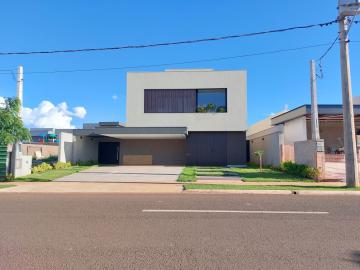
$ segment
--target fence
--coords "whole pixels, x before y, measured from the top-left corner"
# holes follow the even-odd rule
[[[7,146],[5,145],[0,145],[0,181],[5,181],[6,175],[6,171],[7,153]]]

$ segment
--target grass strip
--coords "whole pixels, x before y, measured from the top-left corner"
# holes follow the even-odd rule
[[[185,184],[184,187],[185,190],[308,190],[331,191],[360,191],[360,188],[348,188],[345,186],[338,187],[330,186],[310,186],[288,185],[279,186],[271,185],[236,185],[216,184]]]
[[[279,171],[267,168],[264,168],[261,172],[258,167],[252,166],[250,166],[246,168],[231,168],[232,171],[237,172],[241,176],[243,181],[248,182],[314,182],[314,180],[293,175],[289,174]]]
[[[4,184],[0,184],[0,189],[6,188],[15,187],[15,185],[10,185],[6,184],[2,185]]]
[[[23,182],[48,182],[53,180],[59,178],[76,173],[89,168],[93,166],[72,166],[72,167],[60,169],[54,169],[50,170],[40,173],[36,173],[29,175],[17,178],[16,177],[16,181]]]
[[[182,171],[177,180],[177,182],[196,182],[196,171],[195,167],[184,167]]]

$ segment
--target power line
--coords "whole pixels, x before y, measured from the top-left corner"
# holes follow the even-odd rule
[[[318,61],[321,62],[323,58],[325,58],[327,55],[332,49],[338,41],[340,36],[340,33],[339,33],[331,44],[329,48],[319,57]]]
[[[339,39],[340,37],[340,33],[338,33],[338,34],[333,42],[329,48],[319,57],[318,61],[320,61],[324,58],[326,57],[326,56],[332,49]],[[351,28],[354,23],[356,24],[359,22],[355,20],[356,16],[357,15],[354,15],[352,20],[351,21],[348,31],[349,32]]]
[[[110,47],[96,48],[69,49],[59,50],[35,51],[29,51],[7,52],[0,52],[0,56],[23,55],[46,54],[69,53],[87,52],[100,51],[108,51],[130,49],[137,49],[154,47],[169,46],[185,44],[191,44],[198,43],[215,41],[224,40],[254,36],[284,32],[296,30],[313,28],[316,27],[325,27],[333,24],[338,22],[338,20],[334,20],[328,22],[313,24],[291,27],[257,32],[224,36],[190,40],[169,42],[148,44],[130,45]]]
[[[320,75],[317,75],[318,78],[322,79],[324,76],[323,72],[322,61],[328,54],[333,48],[335,45],[340,39],[340,35],[341,33],[339,32],[334,40],[331,44],[329,48],[319,57],[317,61],[319,62],[318,66],[319,64]],[[360,22],[358,21],[356,21],[356,15],[354,15],[349,26],[348,31],[349,32],[351,28],[354,23],[356,24]]]
[[[100,71],[123,70],[132,69],[147,68],[156,67],[177,65],[198,63],[220,61],[229,60],[233,59],[250,57],[275,54],[308,49],[327,46],[331,43],[323,43],[321,44],[317,44],[299,47],[284,49],[273,50],[253,53],[239,55],[222,57],[193,60],[187,61],[166,63],[145,65],[130,66],[118,67],[98,68],[80,69],[60,70],[46,71],[33,71],[25,72],[25,74],[43,74],[64,73],[87,72]],[[11,74],[10,72],[0,72],[0,75],[6,75]],[[353,41],[354,43],[358,43],[359,41]]]

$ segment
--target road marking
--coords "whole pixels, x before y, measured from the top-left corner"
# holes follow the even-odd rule
[[[229,213],[250,214],[296,214],[307,215],[305,214],[312,215],[325,215],[329,214],[329,212],[309,211],[259,211],[237,210],[194,210],[190,209],[186,210],[166,209],[143,209],[142,212],[163,213]]]

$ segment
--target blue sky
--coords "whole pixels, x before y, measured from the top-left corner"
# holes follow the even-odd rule
[[[201,38],[250,32],[329,21],[337,17],[337,0],[311,0],[293,1],[283,0],[261,1],[218,0],[126,1],[77,1],[73,0],[53,1],[19,1],[3,1],[0,19],[0,51],[42,50],[110,46],[161,42]],[[223,57],[332,42],[338,32],[337,24],[323,29],[300,30],[287,33],[199,44],[132,50],[70,54],[19,56],[0,56],[0,69],[13,69],[20,64],[24,66],[24,106],[34,109],[45,99],[55,104],[66,102],[70,111],[75,107],[82,106],[86,108],[87,113],[84,119],[77,118],[74,112],[70,113],[73,125],[81,126],[82,122],[113,121],[125,121],[125,102],[126,70],[45,74],[25,74],[32,71],[48,71],[64,69],[80,69],[117,67],[187,61],[210,58]],[[143,68],[138,70],[156,71],[168,68],[212,68],[220,70],[243,69],[248,70],[248,123],[251,124],[283,109],[286,105],[291,108],[310,102],[309,89],[309,60],[320,56],[327,47],[321,47],[302,51],[213,62],[150,68]],[[324,60],[324,79],[318,82],[319,103],[341,103],[339,56],[337,45]],[[350,45],[353,88],[354,95],[360,95],[360,43]],[[0,96],[14,96],[16,87],[13,76],[0,74]],[[351,40],[360,40],[360,25],[356,24],[351,30]],[[118,98],[112,99],[115,94]]]

